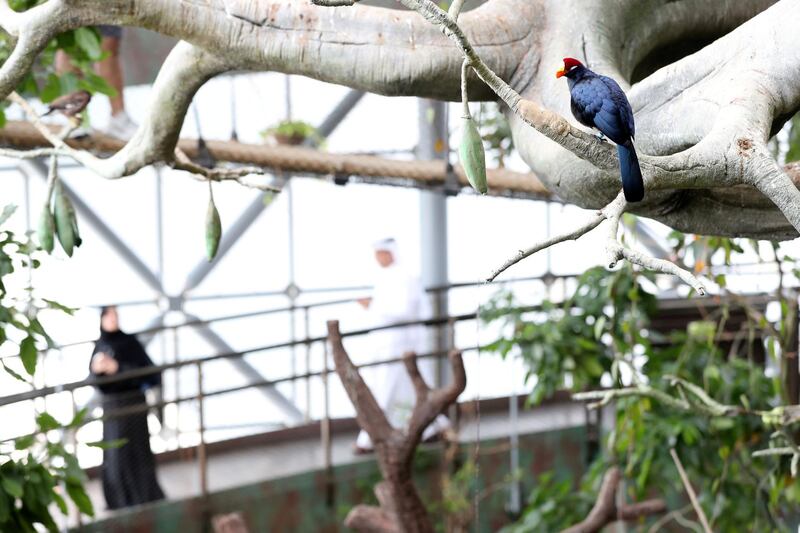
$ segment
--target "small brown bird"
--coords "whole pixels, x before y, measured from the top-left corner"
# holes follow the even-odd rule
[[[41,116],[45,116],[57,111],[68,117],[74,117],[86,108],[91,99],[91,95],[88,91],[80,90],[57,98],[50,103],[48,110]]]

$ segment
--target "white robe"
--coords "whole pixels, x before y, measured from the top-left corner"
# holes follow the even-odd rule
[[[426,319],[432,316],[430,301],[419,280],[409,275],[395,263],[387,267],[381,268],[374,285],[372,298],[369,308],[372,328],[391,324]],[[362,374],[392,426],[399,428],[406,426],[415,402],[414,389],[403,362],[372,367],[373,371]],[[420,354],[432,352],[429,333],[422,324],[373,332],[370,336],[370,352],[375,361],[401,357],[406,352],[411,351]],[[435,385],[435,361],[430,358],[417,360],[420,372],[430,387]],[[423,438],[428,438],[450,426],[449,421],[441,414],[425,431]],[[362,429],[356,442],[359,447],[368,449],[372,447],[369,436]]]

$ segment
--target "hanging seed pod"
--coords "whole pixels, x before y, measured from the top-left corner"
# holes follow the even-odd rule
[[[66,254],[71,258],[75,246],[80,244],[80,238],[76,235],[77,223],[75,217],[74,210],[70,200],[64,192],[60,182],[56,180],[54,190],[54,212],[56,233],[59,241]]]
[[[209,183],[209,200],[206,217],[206,250],[207,258],[209,262],[213,260],[217,253],[221,237],[221,225],[219,213],[214,202],[213,196]]]
[[[55,221],[49,205],[45,203],[40,216],[37,231],[40,247],[49,254],[51,254],[54,248]]]
[[[482,140],[474,121],[471,117],[463,117],[462,121],[463,131],[459,152],[462,166],[473,189],[482,194],[486,194],[488,190],[486,173],[485,154]]]

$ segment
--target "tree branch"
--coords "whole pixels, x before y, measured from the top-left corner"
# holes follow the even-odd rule
[[[368,433],[376,448],[386,442],[391,435],[393,430],[384,413],[375,399],[371,391],[362,378],[357,368],[350,359],[343,345],[338,321],[328,321],[327,325],[329,341],[331,345],[336,370],[349,397],[356,411],[356,417],[360,427]]]
[[[408,424],[408,436],[414,447],[409,447],[409,452],[413,452],[427,426],[450,405],[454,403],[466,387],[466,375],[461,352],[457,351],[451,351],[449,357],[452,373],[452,382],[446,387],[432,391],[425,382],[418,369],[416,362],[416,355],[412,353],[404,354],[404,363],[414,385],[417,395],[417,399]]]
[[[616,503],[616,495],[621,477],[620,469],[616,466],[610,468],[604,475],[596,501],[588,516],[581,522],[562,531],[561,533],[595,533],[600,531],[609,524],[619,520],[632,521],[647,516],[663,513],[666,509],[666,503],[661,499],[653,499],[642,502],[618,507]]]
[[[713,533],[708,522],[708,520],[701,506],[700,505],[695,492],[690,482],[678,455],[673,447],[670,450],[670,454],[675,464],[692,505],[705,532],[706,533]]]
[[[441,389],[431,390],[420,373],[416,363],[416,354],[404,353],[403,361],[415,388],[417,396],[413,411],[405,429],[392,428],[343,346],[338,321],[328,321],[327,326],[337,372],[354,406],[359,424],[370,436],[373,442],[384,481],[375,487],[375,493],[380,503],[380,507],[358,506],[351,511],[344,525],[363,531],[418,533],[433,533],[434,529],[427,511],[415,488],[411,476],[413,454],[421,439],[424,429],[442,412],[457,399],[466,386],[466,377],[461,352],[452,351],[449,356],[454,378],[451,384]]]

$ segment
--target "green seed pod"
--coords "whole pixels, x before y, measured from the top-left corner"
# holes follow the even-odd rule
[[[40,247],[49,254],[51,254],[54,248],[54,243],[55,223],[53,215],[48,204],[45,204],[40,215],[37,231]]]
[[[472,187],[481,194],[486,194],[488,190],[486,173],[485,154],[482,139],[474,122],[471,117],[466,117],[462,119],[463,131],[459,152],[462,166]]]
[[[56,181],[54,192],[54,212],[56,233],[63,249],[68,256],[71,257],[75,246],[80,244],[79,239],[76,234],[76,230],[77,226],[73,207],[70,200],[64,192],[59,181]]]
[[[206,250],[207,258],[209,262],[213,260],[217,253],[221,237],[221,225],[219,213],[213,199],[213,194],[209,198],[209,202],[206,217]]]

